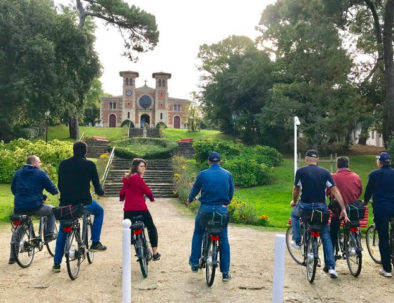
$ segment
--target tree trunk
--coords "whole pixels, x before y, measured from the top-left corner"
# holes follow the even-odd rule
[[[385,8],[384,25],[383,38],[384,56],[385,74],[384,72],[385,82],[385,102],[383,124],[383,138],[386,148],[391,136],[391,135],[394,130],[394,86],[393,53],[393,48],[392,44],[393,38],[394,12],[394,0],[387,0]]]
[[[79,128],[78,119],[76,115],[73,115],[75,116],[69,118],[69,128],[70,138],[75,139],[73,140],[78,140],[79,138]]]

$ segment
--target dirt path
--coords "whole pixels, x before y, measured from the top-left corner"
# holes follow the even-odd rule
[[[182,216],[168,199],[159,199],[149,206],[159,233],[159,250],[162,255],[162,260],[150,263],[148,279],[142,279],[137,262],[132,261],[132,302],[271,302],[274,238],[275,232],[261,232],[253,229],[229,226],[229,237],[231,248],[231,271],[234,278],[228,283],[223,283],[219,274],[212,288],[206,288],[203,272],[192,273],[188,265],[188,260],[194,219]],[[17,265],[8,265],[10,231],[8,226],[1,226],[0,231],[0,302],[121,302],[122,293],[121,264],[121,235],[122,205],[114,197],[100,200],[106,211],[102,238],[102,242],[109,247],[105,253],[96,253],[94,262],[91,266],[83,262],[79,278],[75,281],[69,280],[64,262],[60,274],[51,273],[52,260],[46,251],[38,252],[30,269],[22,269]],[[306,281],[304,268],[295,264],[286,252],[286,271],[284,295],[285,302],[393,302],[394,290],[394,279],[381,278],[377,273],[379,267],[374,265],[365,251],[363,269],[360,277],[356,279],[349,275],[344,261],[339,261],[337,267],[340,279],[332,280],[319,269],[313,286]]]

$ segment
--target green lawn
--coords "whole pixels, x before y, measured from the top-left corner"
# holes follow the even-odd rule
[[[0,222],[4,222],[9,221],[9,216],[12,212],[13,206],[13,196],[10,189],[10,184],[0,184]]]
[[[166,128],[164,131],[164,138],[170,140],[177,140],[185,138],[202,139],[224,139],[231,140],[232,137],[223,134],[219,131],[215,130],[202,130],[198,132],[190,132],[189,133],[187,129],[174,129]]]
[[[238,189],[235,194],[235,199],[241,201],[254,204],[259,214],[266,214],[269,218],[269,225],[275,227],[286,227],[290,214],[291,209],[289,205],[292,198],[293,178],[293,170],[294,168],[292,159],[284,159],[284,160],[281,166],[274,168],[274,175],[275,181],[270,185],[248,188]],[[351,170],[359,174],[362,180],[365,189],[366,184],[369,172],[376,168],[375,163],[375,156],[351,156],[350,161],[350,166]],[[329,168],[329,164],[325,162],[322,166]],[[370,223],[372,223],[372,212],[370,212]]]
[[[107,138],[109,140],[117,140],[121,139],[125,137],[125,130],[122,128],[92,127],[84,126],[80,126],[80,136],[84,135],[84,137],[88,137],[99,136]],[[69,136],[69,130],[68,126],[62,125],[52,126],[48,128],[48,140],[56,139],[63,140],[71,140]],[[40,138],[45,140],[45,136]]]

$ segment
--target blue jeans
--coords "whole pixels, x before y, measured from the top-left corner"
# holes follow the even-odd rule
[[[203,203],[200,207],[196,216],[195,223],[195,227],[192,240],[192,244],[191,255],[189,259],[189,263],[193,266],[199,265],[199,259],[201,255],[202,243],[203,238],[204,230],[200,225],[200,216],[201,212],[217,212],[222,214],[226,214],[228,212],[227,207],[223,207],[220,205],[204,205]],[[227,227],[220,233],[220,269],[222,273],[228,273],[230,265],[230,248],[228,240],[228,229]]]
[[[307,203],[299,202],[293,209],[291,213],[291,222],[293,233],[293,239],[296,243],[300,243],[301,239],[301,235],[299,219],[302,214],[302,210],[311,210],[315,209],[318,210],[327,211],[327,205],[324,203]],[[323,245],[323,249],[325,265],[327,268],[331,268],[335,269],[335,262],[333,246],[331,240],[328,224],[322,226],[320,234],[321,240]]]
[[[84,207],[86,209],[93,215],[94,215],[94,219],[92,227],[92,234],[91,238],[92,242],[96,242],[100,240],[101,230],[103,222],[104,215],[104,211],[100,204],[93,200],[92,202]],[[62,259],[64,254],[64,250],[66,238],[66,234],[63,230],[63,226],[61,222],[60,224],[59,231],[57,236],[55,252],[54,261],[55,264],[61,264]]]
[[[382,265],[383,269],[387,272],[392,272],[391,261],[390,254],[391,256],[391,248],[389,244],[389,221],[390,217],[394,217],[394,203],[387,202],[383,202],[379,203],[373,203],[374,220],[378,234],[379,238],[379,248],[381,256]]]

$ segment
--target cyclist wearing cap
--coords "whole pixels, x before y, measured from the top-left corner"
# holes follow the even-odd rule
[[[379,272],[383,277],[392,278],[392,269],[390,259],[391,250],[389,244],[388,228],[389,226],[389,219],[394,216],[394,171],[391,167],[391,158],[390,154],[386,152],[382,152],[377,158],[377,164],[378,168],[370,173],[364,196],[364,204],[367,204],[372,195],[373,198],[373,203],[372,203],[374,215],[374,220],[379,237],[379,248],[381,256],[383,268]]]
[[[234,190],[234,183],[232,174],[220,166],[221,161],[220,156],[217,152],[210,152],[208,159],[209,168],[200,172],[196,179],[188,198],[190,204],[195,198],[197,194],[201,191],[201,195],[199,199],[201,205],[196,216],[194,233],[193,234],[191,255],[189,259],[189,263],[193,272],[198,272],[199,259],[201,254],[202,241],[204,230],[200,225],[200,216],[201,212],[216,212],[224,214],[228,213],[227,205],[232,201]],[[220,269],[222,273],[223,283],[228,281],[232,278],[229,273],[230,261],[230,249],[226,227],[221,233],[220,238]]]
[[[293,199],[290,204],[291,207],[294,207],[291,213],[291,220],[293,232],[293,238],[290,245],[299,250],[301,249],[301,237],[299,219],[302,215],[302,210],[315,210],[327,211],[327,206],[325,202],[325,198],[326,188],[330,188],[331,192],[338,201],[341,207],[341,211],[340,218],[344,217],[344,221],[348,221],[342,197],[334,182],[330,173],[325,169],[318,166],[319,156],[317,150],[308,150],[305,157],[306,166],[301,168],[296,171],[293,193]],[[323,244],[324,258],[325,264],[324,271],[330,274],[330,278],[337,278],[337,274],[335,270],[335,262],[333,249],[328,226],[327,224],[322,226],[321,233],[321,239]],[[302,187],[301,201],[297,202]]]

